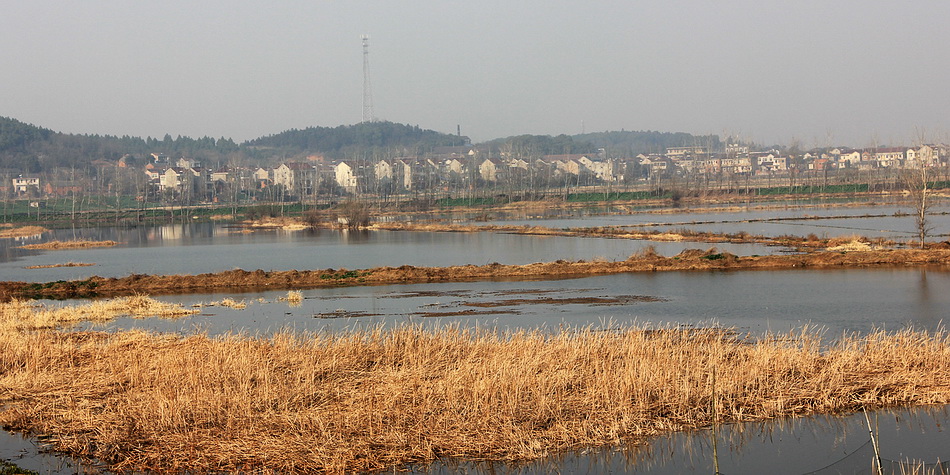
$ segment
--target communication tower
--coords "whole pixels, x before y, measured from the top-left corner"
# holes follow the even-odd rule
[[[373,109],[372,92],[371,87],[369,63],[369,38],[366,34],[361,36],[363,53],[363,88],[362,111],[362,123],[375,121]]]

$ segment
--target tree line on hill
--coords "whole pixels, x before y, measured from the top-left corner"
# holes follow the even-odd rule
[[[208,164],[248,163],[273,164],[288,160],[301,160],[310,155],[318,155],[331,159],[413,156],[422,156],[438,148],[471,145],[468,137],[429,130],[414,126],[382,121],[332,127],[313,127],[289,130],[255,139],[239,144],[228,138],[195,138],[179,136],[174,138],[167,134],[163,138],[61,133],[10,118],[0,117],[0,169],[8,174],[33,174],[56,169],[94,170],[93,163],[100,160],[115,162],[124,157],[132,165],[141,165],[154,153],[174,158],[183,157],[193,158]],[[718,136],[695,136],[684,133],[674,133],[621,131],[574,135],[520,135],[493,140],[483,144],[494,150],[516,150],[527,155],[546,155],[592,153],[603,147],[615,156],[630,156],[663,150],[667,147],[703,144],[715,148],[720,145]]]

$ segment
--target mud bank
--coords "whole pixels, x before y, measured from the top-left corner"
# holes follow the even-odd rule
[[[938,249],[855,250],[851,251],[818,251],[804,254],[740,257],[711,250],[687,250],[674,257],[659,256],[648,251],[623,261],[558,261],[520,265],[506,265],[495,263],[481,266],[471,265],[443,267],[381,267],[357,270],[335,269],[288,271],[238,270],[192,275],[147,275],[135,274],[119,278],[106,278],[94,276],[84,280],[35,283],[9,281],[0,283],[0,299],[25,298],[70,298],[100,296],[117,296],[141,293],[152,295],[162,294],[295,289],[343,286],[449,282],[484,280],[541,280],[634,272],[689,271],[701,270],[810,269],[936,265],[950,265],[950,250]]]

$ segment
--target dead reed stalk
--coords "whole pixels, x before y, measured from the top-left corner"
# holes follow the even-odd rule
[[[950,334],[909,331],[843,337],[837,344],[823,345],[819,333],[809,330],[752,340],[716,330],[630,329],[612,332],[586,330],[495,332],[457,328],[430,330],[411,326],[333,334],[277,334],[268,338],[159,335],[136,331],[108,333],[5,330],[0,338],[0,424],[53,436],[57,448],[110,461],[116,470],[205,471],[270,470],[281,472],[378,470],[445,457],[508,460],[528,460],[572,448],[640,441],[655,434],[710,424],[711,370],[717,368],[716,406],[723,422],[758,420],[791,415],[853,411],[860,407],[950,403]]]

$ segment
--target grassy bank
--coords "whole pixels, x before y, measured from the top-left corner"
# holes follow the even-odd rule
[[[722,330],[628,329],[613,332],[585,330],[529,331],[505,334],[455,328],[429,330],[413,327],[332,334],[280,334],[266,338],[235,335],[221,337],[162,335],[133,331],[114,334],[30,329],[30,307],[4,305],[2,317],[18,316],[19,325],[0,325],[0,424],[49,436],[58,449],[107,461],[117,470],[198,471],[272,470],[278,472],[382,470],[407,463],[452,456],[473,459],[528,460],[567,449],[636,442],[653,435],[711,424],[714,370],[716,402],[721,420],[730,422],[898,405],[950,403],[950,335],[907,331],[845,337],[832,346],[822,346],[820,335],[810,330],[752,340]]]

